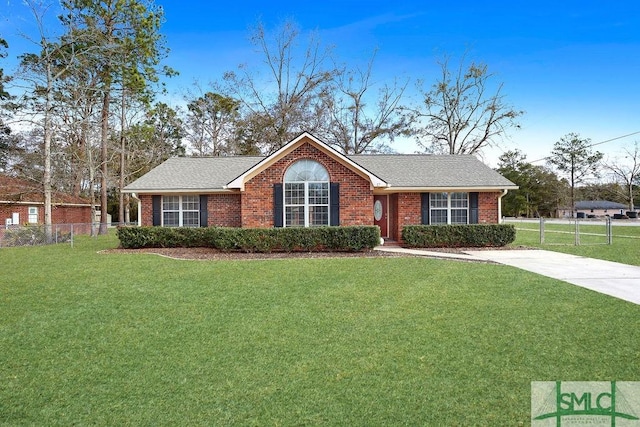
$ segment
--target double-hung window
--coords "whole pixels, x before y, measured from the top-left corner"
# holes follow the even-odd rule
[[[307,159],[303,159],[296,162],[287,169],[284,178],[284,227],[295,227],[324,226],[329,225],[329,175],[326,169],[318,162]]]
[[[38,222],[38,208],[36,207],[28,207],[28,222],[31,224],[37,224]]]
[[[184,195],[182,196],[163,196],[162,201],[162,225],[166,227],[198,227],[200,224],[200,216],[199,195]]]
[[[456,192],[452,193],[443,192],[439,193],[429,193],[429,206],[430,224],[468,224],[469,218],[469,197],[467,192]]]

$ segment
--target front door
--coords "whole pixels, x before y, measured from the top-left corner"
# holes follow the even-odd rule
[[[388,238],[388,195],[375,195],[374,198],[374,225],[379,226],[382,238]]]

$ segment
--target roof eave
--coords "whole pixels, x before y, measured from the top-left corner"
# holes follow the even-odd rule
[[[4,200],[0,200],[0,204],[23,205],[44,205],[44,201],[18,201]],[[51,205],[54,206],[78,207],[92,207],[91,203],[83,203],[61,202],[52,202]],[[94,206],[100,206],[97,202]]]
[[[222,188],[214,188],[216,189],[208,188],[158,188],[154,189],[142,188],[125,188],[122,193],[137,194],[180,194],[191,193],[204,194],[227,193],[231,193],[238,192],[234,189]]]
[[[390,186],[380,189],[387,193],[402,192],[447,192],[456,191],[479,192],[497,192],[505,190],[515,190],[519,188],[519,186],[507,186],[501,185],[503,186]]]

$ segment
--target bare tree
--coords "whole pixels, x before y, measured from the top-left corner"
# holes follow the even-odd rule
[[[241,102],[250,131],[246,132],[245,138],[253,138],[249,142],[258,146],[263,152],[267,153],[275,151],[302,131],[315,131],[311,124],[318,122],[313,117],[319,110],[320,96],[337,72],[327,67],[330,57],[330,49],[322,47],[316,36],[312,35],[304,49],[298,50],[300,30],[292,21],[287,21],[273,33],[268,33],[261,22],[254,29],[250,39],[263,58],[268,77],[263,77],[243,64],[236,72],[232,71],[225,73],[224,78],[227,84],[227,94]]]
[[[326,111],[330,116],[325,131],[327,142],[333,145],[345,154],[359,154],[365,152],[383,152],[389,149],[385,142],[393,141],[395,137],[406,132],[408,128],[408,123],[400,113],[399,104],[408,84],[408,80],[400,84],[396,81],[394,86],[384,85],[379,90],[377,98],[369,94],[376,84],[372,80],[372,73],[375,57],[375,51],[365,69],[356,68],[352,70],[342,70],[336,78],[336,88],[322,95]]]
[[[626,192],[625,197],[628,203],[630,212],[634,210],[634,185],[637,185],[640,178],[640,149],[639,144],[636,140],[632,149],[625,149],[624,159],[617,158],[604,163],[604,167],[610,172],[615,180],[624,184],[625,192]]]
[[[38,39],[33,41],[38,47],[40,52],[36,54],[26,54],[21,57],[22,78],[31,83],[30,91],[32,95],[31,99],[36,101],[34,105],[34,117],[40,118],[43,134],[42,154],[43,158],[44,222],[47,237],[50,237],[52,222],[52,169],[51,165],[52,155],[51,147],[54,136],[54,92],[62,77],[67,73],[74,62],[77,55],[74,44],[62,43],[61,39],[49,37],[43,21],[49,6],[35,1],[25,0],[25,4],[29,7],[34,17],[38,32]]]
[[[492,86],[495,75],[489,72],[486,64],[471,62],[467,67],[464,55],[457,69],[451,70],[448,56],[439,62],[441,75],[429,90],[425,90],[419,82],[419,88],[422,98],[422,105],[416,108],[409,109],[409,116],[412,121],[419,123],[418,127],[413,130],[418,139],[418,144],[427,151],[436,152],[445,152],[449,154],[472,154],[484,148],[496,145],[498,139],[504,136],[509,128],[518,126],[516,120],[524,112],[516,110],[507,104],[502,93],[503,83]],[[497,87],[494,91],[491,87]]]
[[[4,74],[4,70],[0,67],[0,101],[8,99],[11,97],[9,93],[5,91],[5,84],[9,81],[9,77]],[[5,50],[9,47],[7,42],[0,36],[0,59],[6,58],[7,54]]]
[[[0,170],[3,170],[7,165],[9,154],[13,145],[15,145],[15,138],[10,127],[4,123],[4,116],[3,112],[4,102],[13,98],[5,89],[5,84],[11,79],[4,74],[4,70],[0,67]],[[7,56],[5,49],[8,49],[8,43],[4,39],[0,37],[0,60]]]

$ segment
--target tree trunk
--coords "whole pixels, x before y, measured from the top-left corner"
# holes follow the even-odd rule
[[[95,237],[97,233],[95,223],[97,211],[95,207],[96,206],[95,187],[95,167],[93,163],[92,153],[90,149],[87,144],[87,152],[89,180],[91,208],[91,231],[90,233],[91,237]]]
[[[100,196],[101,213],[99,234],[106,234],[108,221],[107,220],[108,198],[108,183],[107,179],[108,169],[108,138],[109,134],[108,129],[108,125],[110,102],[110,86],[107,84],[103,97],[103,104],[101,114],[101,157]]]
[[[130,213],[130,205],[129,207],[130,202],[130,198],[129,194],[125,194],[124,197],[124,207],[125,205],[124,214],[125,214],[124,221],[124,225],[128,224],[131,222]]]
[[[125,113],[126,99],[125,97],[126,91],[123,85],[121,104],[121,114],[120,118],[121,124],[120,147],[120,163],[119,186],[119,210],[118,223],[123,226],[126,222],[125,215],[125,199],[123,191],[125,184],[125,149],[126,151],[125,124],[126,118]]]
[[[571,190],[570,194],[571,198],[571,215],[572,217],[576,217],[575,205],[575,170],[576,168],[574,155],[572,153],[571,155],[571,170],[570,172]]]
[[[89,182],[88,181],[91,209],[91,217],[90,236],[94,238],[97,234],[96,225],[96,216],[97,212],[96,207],[96,193],[95,195],[96,173],[95,166],[91,149],[91,145],[87,139],[89,134],[89,116],[85,115],[83,118],[82,127],[82,132],[85,143],[83,147],[87,165]]]
[[[52,239],[52,214],[51,161],[51,145],[52,135],[51,112],[53,101],[53,77],[51,71],[51,64],[47,61],[46,68],[46,77],[47,87],[44,116],[44,139],[43,144],[44,162],[43,181],[44,203],[44,215],[45,235],[48,244]]]

